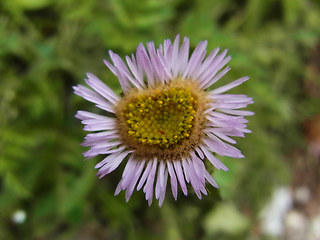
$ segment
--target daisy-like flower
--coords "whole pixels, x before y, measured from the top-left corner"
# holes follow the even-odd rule
[[[91,148],[83,154],[87,159],[100,155],[108,155],[95,166],[100,169],[97,174],[101,178],[113,171],[124,161],[126,166],[115,192],[116,196],[121,190],[126,190],[126,200],[129,200],[135,188],[140,191],[141,187],[150,206],[154,194],[161,207],[166,194],[167,182],[170,182],[173,197],[177,199],[179,185],[184,195],[187,195],[187,183],[191,184],[197,196],[201,199],[202,194],[208,195],[205,187],[206,179],[212,186],[219,188],[205,166],[205,162],[209,161],[216,169],[228,171],[227,167],[217,158],[215,154],[237,158],[244,158],[239,150],[229,144],[237,143],[231,137],[244,137],[244,133],[249,133],[244,116],[253,114],[253,112],[240,110],[253,102],[251,98],[245,95],[235,94],[224,94],[228,90],[237,86],[250,78],[243,77],[224,86],[208,91],[207,89],[227,73],[231,67],[223,68],[231,58],[225,50],[218,54],[219,48],[214,49],[206,58],[207,40],[199,43],[189,58],[189,40],[186,36],[179,48],[179,34],[173,43],[168,39],[156,49],[153,42],[147,43],[147,48],[141,43],[137,48],[136,55],[126,56],[126,63],[115,53],[108,51],[113,64],[104,59],[105,64],[119,80],[123,93],[123,97],[119,96],[93,74],[88,73],[85,81],[93,90],[81,85],[74,87],[75,93],[87,100],[95,103],[97,107],[109,113],[107,116],[84,111],[78,111],[76,116],[85,124],[84,131],[95,131],[86,136],[83,145]]]

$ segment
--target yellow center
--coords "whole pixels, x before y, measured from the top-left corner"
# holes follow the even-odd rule
[[[135,151],[133,152],[135,159],[146,160],[152,160],[156,158],[160,161],[173,161],[186,157],[190,157],[190,151],[200,144],[204,136],[204,129],[207,121],[204,113],[208,106],[209,99],[207,97],[206,92],[200,89],[197,82],[187,79],[182,79],[178,78],[167,83],[161,84],[143,89],[132,88],[116,105],[115,112],[120,141],[129,149]]]
[[[173,87],[174,88],[156,89],[149,91],[143,92],[130,100],[124,107],[121,113],[127,125],[127,134],[134,139],[137,143],[147,146],[157,146],[162,149],[167,148],[171,148],[180,143],[185,139],[189,138],[193,129],[194,119],[198,104],[197,97],[192,94],[190,87],[185,88]]]

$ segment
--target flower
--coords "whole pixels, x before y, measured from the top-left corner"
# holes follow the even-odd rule
[[[173,197],[177,199],[179,185],[183,193],[187,196],[187,183],[191,184],[197,196],[201,199],[201,194],[207,194],[205,186],[206,179],[211,185],[218,188],[217,184],[206,169],[204,162],[209,160],[216,169],[229,170],[214,154],[239,158],[244,157],[239,150],[229,144],[237,143],[231,137],[244,137],[244,133],[250,132],[246,127],[247,120],[243,117],[254,112],[239,110],[254,102],[247,95],[233,94],[223,94],[228,90],[237,86],[250,78],[244,77],[211,91],[207,89],[228,72],[230,67],[223,68],[231,58],[225,50],[218,54],[219,48],[214,49],[206,58],[207,41],[199,42],[189,59],[189,40],[186,36],[179,48],[179,34],[173,43],[169,40],[165,40],[163,45],[156,49],[153,42],[147,42],[147,50],[142,43],[137,48],[136,55],[126,56],[126,65],[116,53],[108,51],[113,64],[104,59],[105,64],[119,80],[123,93],[123,97],[119,96],[93,74],[88,73],[85,81],[93,90],[80,85],[74,87],[75,93],[87,100],[95,103],[97,107],[109,113],[107,116],[85,111],[78,111],[76,115],[85,125],[84,131],[97,131],[86,135],[83,145],[91,148],[83,154],[87,159],[100,155],[108,155],[95,166],[100,169],[97,174],[101,178],[115,170],[122,162],[126,162],[122,177],[115,191],[115,196],[122,190],[126,190],[126,200],[129,200],[135,188],[143,190],[149,205],[153,202],[153,194],[161,206],[165,197],[167,182],[170,181]]]

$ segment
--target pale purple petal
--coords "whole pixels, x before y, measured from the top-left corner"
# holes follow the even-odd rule
[[[95,119],[101,119],[106,120],[113,119],[114,122],[114,119],[94,113],[85,111],[77,111],[77,114],[75,115],[78,119],[82,120]]]
[[[230,83],[226,85],[211,91],[209,92],[212,94],[219,94],[227,91],[241,84],[249,79],[249,77],[243,77]]]
[[[200,87],[202,88],[206,88],[205,85],[207,85],[210,81],[216,74],[230,59],[230,57],[228,57],[225,59],[224,59],[227,53],[227,49],[226,48],[223,52],[213,59],[213,60],[207,70],[199,77]]]
[[[212,164],[215,168],[219,169],[223,169],[224,171],[228,171],[228,168],[218,159],[203,146],[201,146],[201,148],[203,152],[207,158]]]
[[[127,79],[124,72],[125,70],[122,68],[121,67],[123,63],[121,59],[118,55],[114,53],[110,50],[109,53],[110,57],[114,64],[114,74],[118,77],[119,81],[120,84],[123,91],[125,92],[129,91],[130,87],[129,81]],[[107,63],[106,59],[105,62],[106,63]]]
[[[87,73],[87,75],[88,79],[85,79],[86,83],[91,87],[98,93],[102,96],[104,97],[114,104],[115,104],[120,100],[119,96],[112,91],[109,87],[93,74],[91,73]]]
[[[193,71],[199,67],[205,55],[206,51],[207,43],[209,42],[205,41],[203,41],[199,43],[192,54],[182,77],[184,79],[193,74]]]
[[[139,178],[143,169],[145,162],[146,161],[142,161],[144,162],[138,163],[138,167],[139,167],[138,169],[135,173],[134,177],[132,178],[126,191],[126,200],[127,202],[130,198],[133,192]]]
[[[174,171],[174,169],[171,162],[169,161],[167,161],[167,166],[171,181],[171,187],[173,195],[175,199],[176,201],[177,199],[178,187],[176,175]]]
[[[149,207],[151,205],[153,196],[153,187],[156,173],[157,165],[158,162],[157,159],[154,159],[153,162],[152,167],[148,176],[147,179],[145,186],[143,189],[143,192],[144,190],[146,200],[148,200]]]
[[[101,175],[98,177],[101,178],[108,174],[118,167],[123,160],[129,153],[129,151],[125,151],[113,157],[115,158],[108,159],[104,164],[99,170],[97,174],[97,175]],[[107,159],[106,157],[105,161]]]
[[[137,66],[136,61],[134,56],[133,54],[131,59],[129,56],[126,56],[126,60],[129,67],[136,80],[139,84],[141,87],[145,87],[145,84],[143,80],[143,73],[141,69]]]
[[[186,182],[189,183],[190,181],[190,175],[188,165],[186,159],[182,158],[182,162],[183,170]]]
[[[215,131],[216,128],[208,128],[204,130],[204,132],[208,132],[212,133],[218,137],[230,143],[235,144],[236,144],[236,141],[232,139],[223,133],[218,131]]]
[[[236,110],[228,109],[224,109],[220,108],[219,110],[229,114],[235,115],[239,115],[248,116],[254,115],[254,112],[248,111]]]
[[[220,73],[205,84],[203,84],[202,88],[205,89],[206,89],[212,85],[225,75],[227,72],[231,70],[231,68],[229,67],[227,67],[220,72]]]
[[[199,79],[199,82],[202,82],[205,78],[206,80],[210,72],[208,71],[212,71],[211,65],[216,56],[220,49],[221,48],[216,48],[209,54],[203,62],[196,76],[195,74],[194,77],[195,79]],[[204,76],[202,77],[200,79],[200,76]]]
[[[204,175],[207,180],[210,184],[216,188],[219,188],[217,184],[210,174],[205,170],[204,171]]]
[[[149,161],[145,170],[144,171],[144,172],[139,182],[137,187],[137,191],[139,191],[141,189],[145,182],[150,172],[153,162],[154,161]]]
[[[145,48],[143,44],[140,44],[137,49],[136,58],[137,56],[137,64],[138,64],[142,66],[146,75],[148,86],[152,86],[155,84],[155,80],[153,70],[149,57]]]
[[[164,185],[164,180],[165,166],[164,161],[160,161],[159,164],[157,180],[156,187],[156,195],[155,193],[156,199],[159,199],[161,191],[163,191]]]
[[[184,170],[187,170],[189,178],[190,178],[190,182],[195,192],[199,199],[201,199],[202,198],[201,193],[201,185],[203,190],[203,188],[204,188],[195,172],[193,165],[194,164],[190,164],[186,159],[185,163]]]
[[[159,207],[161,207],[163,203],[165,197],[167,184],[168,178],[168,171],[169,170],[165,169],[163,181],[163,189],[161,191],[159,201]]]
[[[136,162],[133,159],[133,155],[131,155],[128,160],[122,175],[122,177],[116,189],[115,194],[116,195],[118,195],[120,191],[126,189],[129,181],[132,179],[136,170],[137,166]]]
[[[177,64],[178,64],[176,68],[178,69],[178,74],[182,76],[186,68],[188,63],[189,53],[189,38],[185,37],[183,43],[180,48],[178,56]]]
[[[173,163],[177,176],[179,182],[182,190],[185,196],[186,194],[187,196],[187,189],[185,179],[183,174],[182,167],[180,161],[173,161]]]
[[[114,110],[112,104],[108,103],[105,98],[102,97],[95,92],[81,85],[79,85],[73,87],[74,91],[74,93],[82,97],[87,100],[96,104],[96,106],[106,111],[114,113]]]

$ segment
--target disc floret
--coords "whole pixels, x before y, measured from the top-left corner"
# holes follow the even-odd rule
[[[196,113],[198,101],[196,97],[191,92],[190,88],[174,88],[161,90],[157,89],[149,92],[140,94],[138,97],[127,103],[122,113],[126,121],[128,129],[127,132],[134,140],[143,145],[156,146],[163,148],[171,148],[180,143],[185,139],[189,138],[194,124],[194,114]]]
[[[145,157],[149,155],[155,155],[161,158],[172,159],[181,155],[186,149],[190,149],[195,144],[195,140],[199,138],[200,130],[204,124],[202,114],[205,109],[206,103],[204,92],[200,90],[196,84],[190,80],[188,81],[181,81],[179,79],[168,84],[146,89],[135,90],[124,97],[117,110],[118,122],[119,131],[123,141],[130,147],[134,149],[144,149],[137,154]]]

